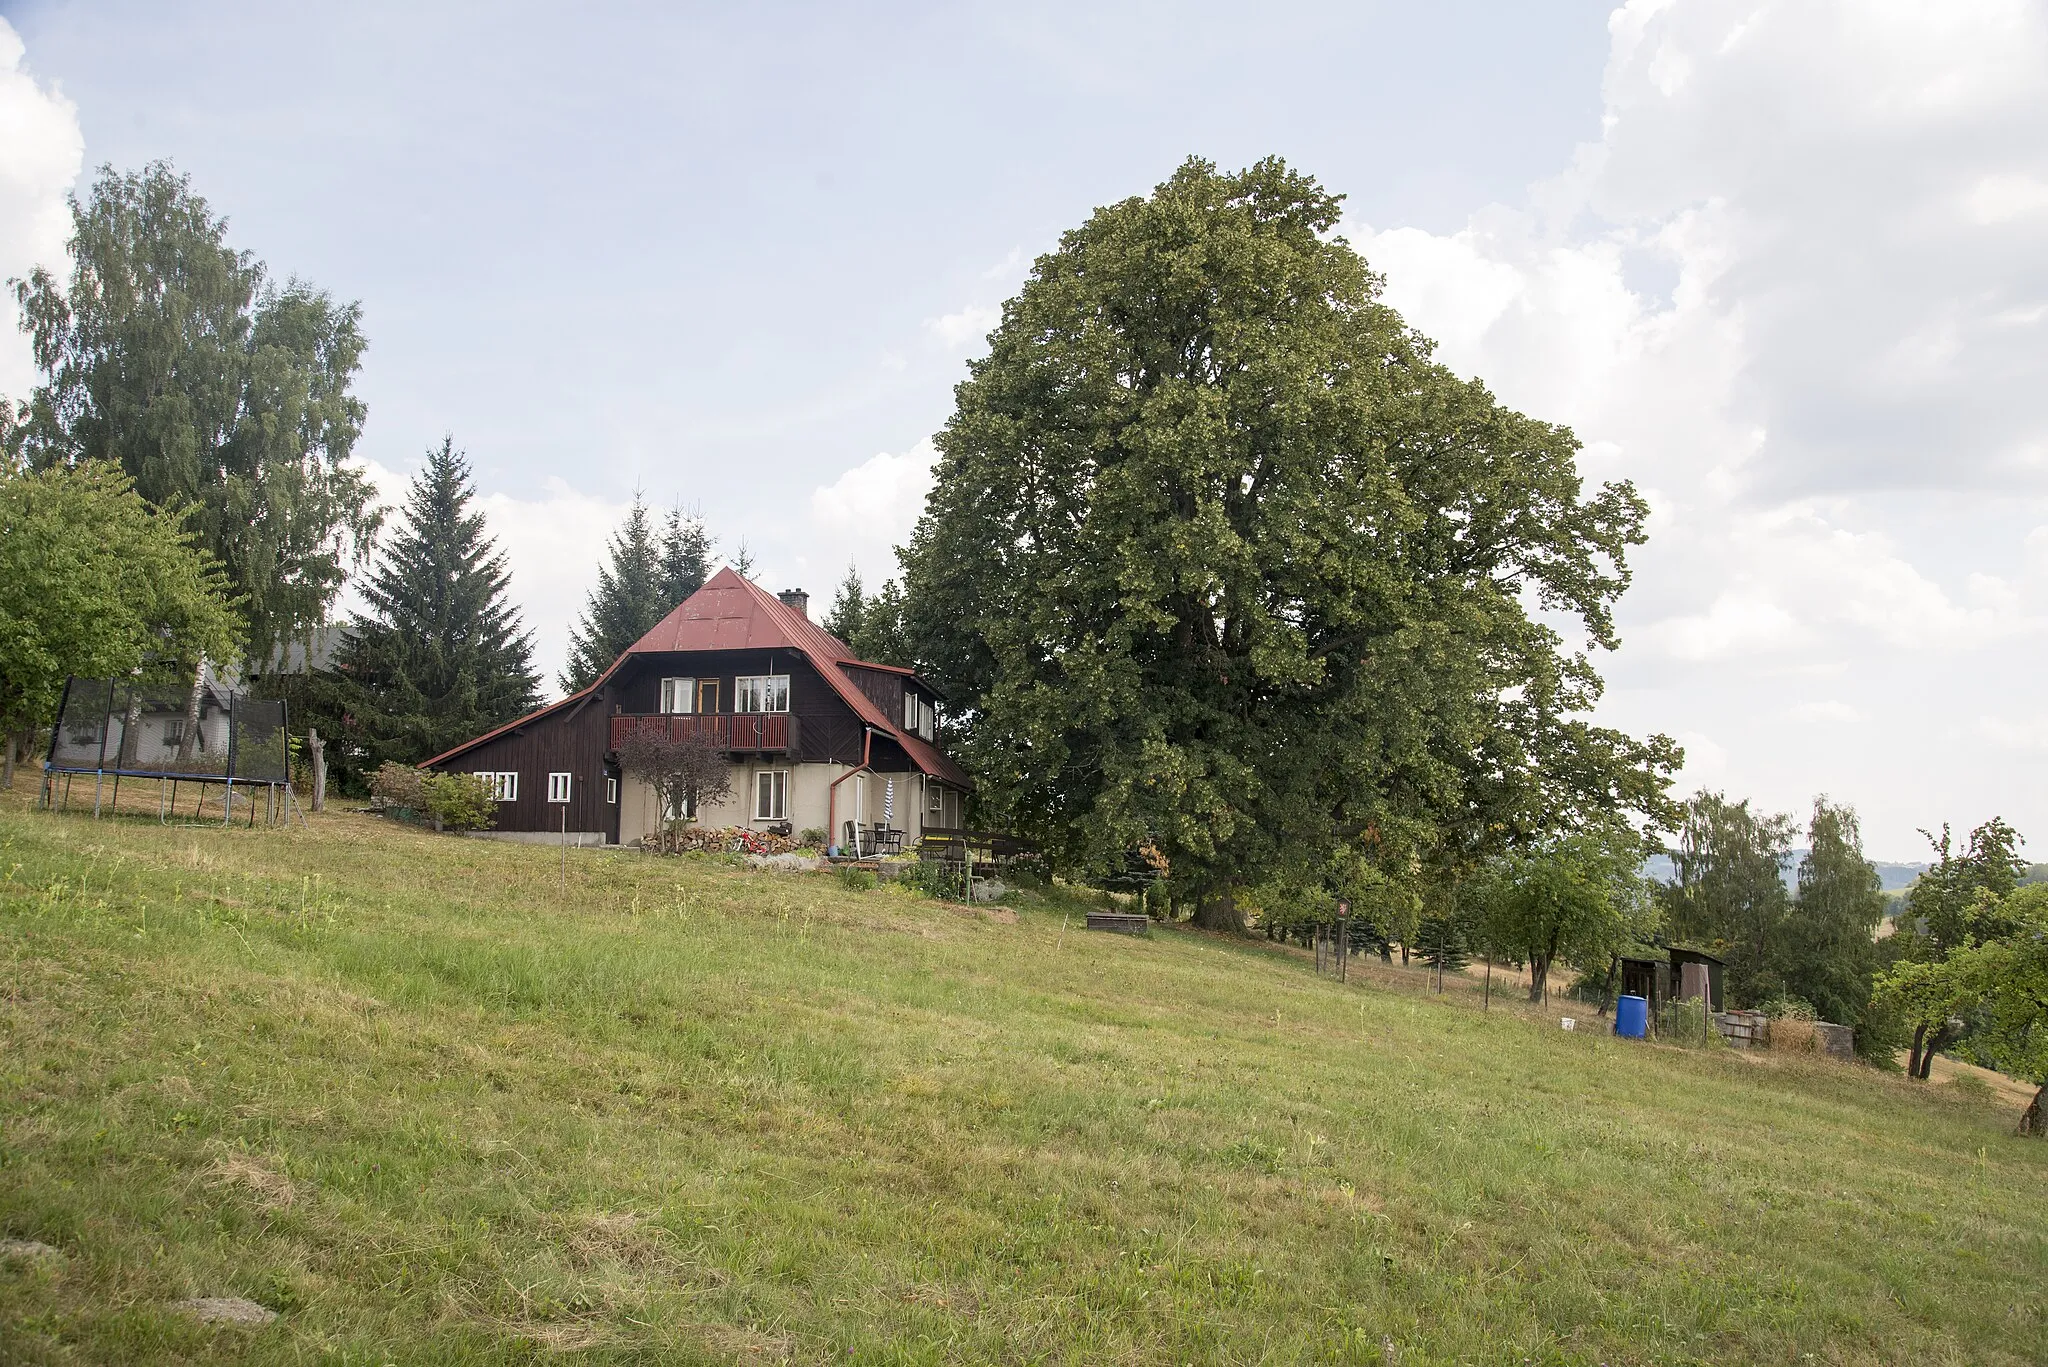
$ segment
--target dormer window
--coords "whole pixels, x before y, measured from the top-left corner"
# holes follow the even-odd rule
[[[922,695],[906,687],[904,695],[904,729],[930,741],[934,734],[935,714],[930,702]]]

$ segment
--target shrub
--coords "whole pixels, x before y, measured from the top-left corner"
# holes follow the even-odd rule
[[[370,779],[371,795],[388,805],[423,811],[425,807],[425,781],[429,775],[424,771],[410,766],[386,761]]]
[[[424,808],[440,830],[463,831],[487,829],[495,824],[496,802],[493,786],[478,775],[462,773],[430,773],[423,776],[421,784]]]
[[[877,881],[875,876],[870,870],[848,867],[839,869],[840,880],[845,888],[852,891],[868,891],[874,889]]]
[[[799,833],[797,840],[800,847],[811,848],[823,848],[827,842],[827,832],[822,828],[806,828]]]

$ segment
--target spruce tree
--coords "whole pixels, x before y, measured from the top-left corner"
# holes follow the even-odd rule
[[[662,595],[667,605],[663,614],[699,590],[712,574],[711,553],[713,543],[699,515],[685,515],[678,504],[668,512],[662,543],[660,570]]]
[[[846,576],[838,588],[829,611],[822,624],[825,630],[851,646],[860,634],[864,623],[866,596],[863,582],[856,566],[850,562]]]
[[[575,692],[595,681],[628,648],[663,618],[673,603],[665,601],[663,548],[657,541],[644,499],[637,490],[627,516],[609,543],[610,565],[600,567],[597,586],[589,594],[583,614],[572,630],[569,659],[560,681],[566,691]]]
[[[348,738],[366,772],[388,760],[413,764],[514,718],[536,706],[539,681],[532,664],[533,641],[508,598],[509,574],[503,554],[486,533],[483,515],[469,509],[474,493],[467,461],[450,439],[434,450],[413,482],[403,511],[404,525],[387,545],[362,591],[371,611],[355,617],[336,669],[350,716]]]

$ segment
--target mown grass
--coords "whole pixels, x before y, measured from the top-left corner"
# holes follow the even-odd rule
[[[62,1260],[0,1262],[0,1359],[9,1362],[688,1362],[2037,1363],[2048,1359],[2048,1145],[2010,1137],[2010,1111],[1852,1067],[1645,1047],[1419,990],[1420,974],[1338,986],[1296,957],[1173,931],[1142,940],[1086,934],[1057,902],[998,918],[834,879],[587,851],[571,852],[564,890],[557,851],[431,836],[341,814],[285,835],[31,814],[16,795],[0,814],[0,1233],[58,1246]],[[171,1306],[193,1295],[245,1295],[283,1313],[264,1329],[206,1329]]]

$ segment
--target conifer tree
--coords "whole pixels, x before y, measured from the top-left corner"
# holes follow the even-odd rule
[[[585,610],[572,630],[569,659],[560,681],[566,691],[575,692],[595,681],[629,647],[662,619],[674,604],[665,600],[663,546],[658,542],[643,496],[637,490],[625,519],[609,543],[609,565],[600,567],[597,585],[587,597]]]
[[[536,705],[539,681],[532,664],[533,641],[507,597],[509,571],[480,514],[469,509],[474,495],[468,463],[450,437],[434,450],[413,482],[403,511],[404,525],[388,544],[363,589],[371,611],[354,619],[336,670],[349,715],[347,738],[366,772],[388,760],[413,764],[520,715]]]
[[[662,594],[666,604],[664,614],[699,590],[712,573],[711,554],[713,543],[700,516],[684,514],[678,504],[668,512],[662,543],[660,567]]]
[[[826,630],[851,646],[860,634],[864,622],[866,595],[863,582],[856,565],[849,563],[847,574],[837,590],[829,611],[822,624]]]

